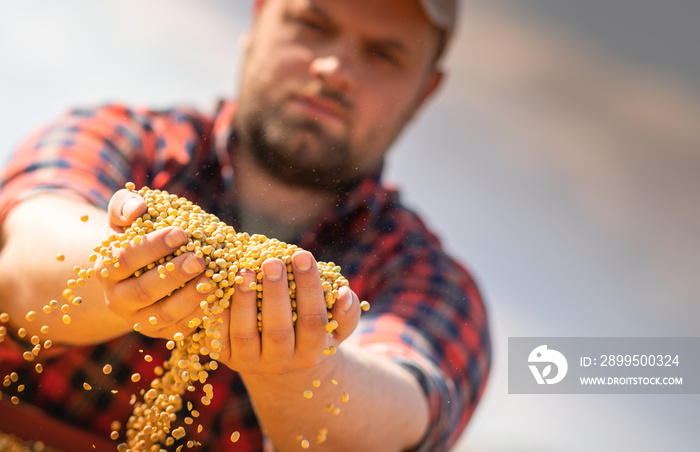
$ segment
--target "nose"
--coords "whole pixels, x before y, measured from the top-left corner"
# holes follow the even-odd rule
[[[352,69],[349,56],[340,57],[338,51],[334,53],[318,56],[311,62],[310,68],[310,72],[313,77],[320,78],[328,88],[344,92],[348,92],[353,89],[355,82],[355,76]]]

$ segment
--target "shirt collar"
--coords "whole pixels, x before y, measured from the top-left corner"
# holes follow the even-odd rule
[[[234,174],[229,144],[233,140],[232,131],[232,123],[234,115],[237,109],[237,102],[230,100],[220,100],[217,106],[212,130],[214,151],[220,164],[222,181],[224,189],[228,191],[232,187]]]

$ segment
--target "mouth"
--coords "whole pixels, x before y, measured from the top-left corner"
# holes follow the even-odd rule
[[[290,103],[291,107],[295,112],[312,119],[316,121],[320,121],[326,123],[346,123],[348,119],[348,109],[338,101],[321,96],[301,94],[293,97]]]

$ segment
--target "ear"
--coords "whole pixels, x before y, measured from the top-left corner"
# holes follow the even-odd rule
[[[410,116],[411,120],[420,108],[425,104],[428,99],[432,97],[437,90],[445,76],[441,70],[437,68],[433,68],[427,76],[423,86],[422,91],[416,100],[416,103]]]
[[[444,73],[438,68],[434,68],[428,76],[427,80],[425,84],[423,92],[419,99],[419,106],[423,104],[436,92],[442,81],[444,77]]]

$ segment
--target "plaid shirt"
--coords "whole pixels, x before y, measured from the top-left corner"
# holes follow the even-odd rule
[[[419,450],[445,451],[458,439],[473,412],[484,389],[490,365],[490,345],[485,308],[470,274],[442,250],[439,242],[414,213],[402,205],[396,192],[383,186],[377,173],[341,197],[337,206],[296,242],[319,259],[338,263],[360,299],[369,300],[373,308],[365,314],[351,340],[408,368],[426,392],[430,409],[430,428]],[[223,197],[234,177],[231,160],[235,155],[230,126],[237,105],[233,102],[221,102],[213,118],[187,108],[156,111],[112,105],[92,110],[76,110],[28,138],[5,169],[0,194],[0,222],[15,203],[41,190],[67,191],[105,209],[112,194],[129,181],[185,196],[236,227],[236,195]],[[113,419],[125,423],[131,412],[130,395],[148,387],[149,377],[135,383],[129,378],[134,371],[146,377],[153,374],[153,368],[167,359],[168,353],[163,341],[133,333],[97,346],[62,346],[43,351],[44,372],[38,375],[20,356],[26,345],[8,337],[0,346],[0,373],[18,372],[26,387],[20,398],[70,423],[108,436]],[[235,372],[220,367],[207,381],[213,385],[215,396],[210,407],[200,407],[201,388],[184,396],[202,414],[197,421],[205,427],[199,435],[190,426],[187,439],[198,439],[208,450],[261,451],[263,436],[243,384]],[[235,429],[241,432],[240,441],[234,444],[228,438]],[[104,376],[102,366],[111,362],[114,371]],[[142,358],[147,353],[155,358],[150,364]],[[92,391],[83,390],[82,382],[90,382]]]

